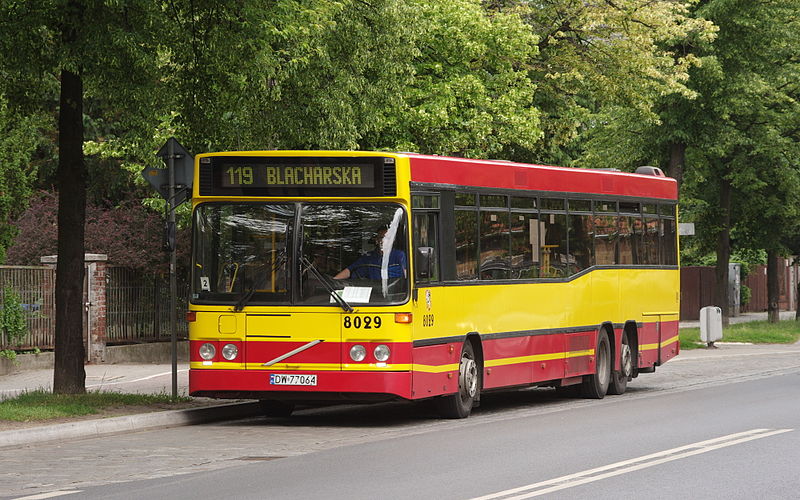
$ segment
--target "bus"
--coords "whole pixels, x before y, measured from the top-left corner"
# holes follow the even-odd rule
[[[265,415],[289,416],[297,404],[433,399],[442,417],[465,419],[487,391],[516,387],[547,386],[565,394],[596,398],[624,393],[630,380],[657,367],[678,354],[679,287],[676,182],[654,167],[640,167],[635,174],[609,169],[581,169],[403,153],[348,151],[248,151],[201,154],[195,160],[191,291],[189,301],[190,395],[203,397],[259,400]]]

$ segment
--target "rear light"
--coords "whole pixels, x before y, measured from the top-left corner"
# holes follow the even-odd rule
[[[212,360],[216,355],[216,349],[214,345],[210,343],[205,343],[200,346],[199,350],[199,354],[202,359],[208,361]]]
[[[395,322],[397,323],[410,324],[412,321],[412,313],[395,313]]]
[[[235,359],[238,355],[238,347],[234,344],[226,344],[222,349],[222,355],[225,360],[231,361]]]
[[[196,311],[187,311],[186,313],[186,317],[185,317],[187,322],[195,322],[196,320],[196,315],[197,315]]]

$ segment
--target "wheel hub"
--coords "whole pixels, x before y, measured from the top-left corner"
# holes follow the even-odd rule
[[[460,385],[463,391],[463,396],[466,398],[474,398],[477,393],[478,377],[476,361],[466,356],[461,358],[460,371]]]
[[[597,356],[597,364],[596,371],[598,375],[599,380],[602,386],[605,387],[609,380],[610,375],[609,364],[609,354],[607,349],[599,349]]]
[[[622,374],[626,377],[630,377],[632,374],[632,355],[630,347],[628,344],[623,344],[621,350],[621,364]]]

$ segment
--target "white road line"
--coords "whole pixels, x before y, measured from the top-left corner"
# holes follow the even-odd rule
[[[792,431],[793,429],[755,429],[748,431],[742,432],[687,445],[600,467],[496,493],[476,498],[472,500],[488,500],[500,498],[507,500],[518,500],[542,495],[623,474],[636,471],[668,462],[685,458],[753,440],[771,436]]]
[[[113,382],[102,383],[87,385],[86,388],[125,384],[138,382],[173,374],[169,371],[140,378],[132,380]],[[188,372],[188,369],[183,369],[176,371],[179,373]]]
[[[82,492],[82,490],[61,490],[39,494],[28,496],[15,498],[14,500],[41,500],[78,493]]]

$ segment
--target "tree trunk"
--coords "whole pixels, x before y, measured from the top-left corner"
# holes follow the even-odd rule
[[[84,228],[86,195],[86,171],[82,149],[83,137],[83,89],[81,75],[62,69],[59,117],[59,152],[58,175],[59,194],[58,217],[58,260],[56,274],[56,318],[53,392],[61,394],[85,393],[85,381],[83,331]]]
[[[779,308],[780,292],[778,271],[779,263],[779,256],[777,252],[770,249],[767,253],[767,282],[768,304],[768,321],[771,323],[777,323],[780,319]]]
[[[723,325],[727,326],[729,322],[729,312],[730,312],[728,292],[729,288],[729,263],[731,250],[730,245],[730,228],[731,188],[730,182],[726,179],[720,178],[720,222],[721,229],[717,237],[716,259],[717,258],[715,277],[716,275],[715,304],[722,309],[723,321]]]
[[[672,143],[669,147],[669,155],[670,155],[667,175],[677,181],[679,193],[682,183],[684,166],[685,162],[686,143]]]

